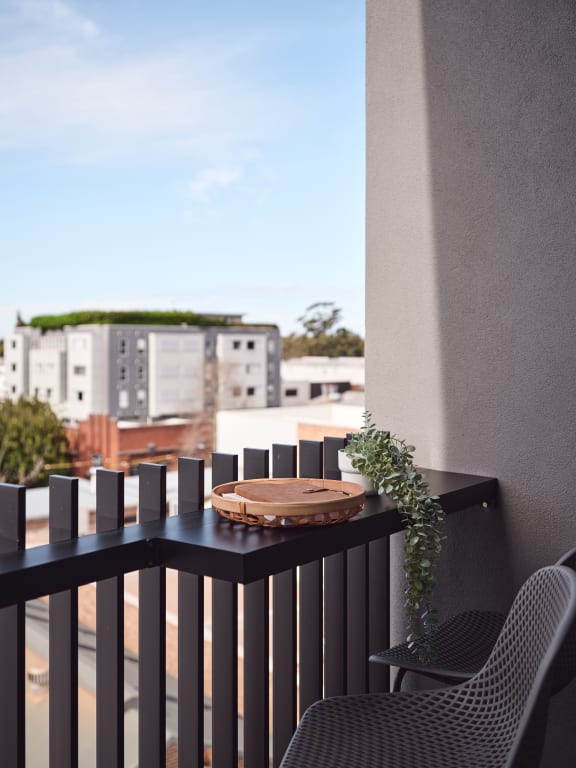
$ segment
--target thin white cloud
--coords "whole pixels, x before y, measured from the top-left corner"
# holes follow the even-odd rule
[[[77,11],[73,6],[60,0],[14,0],[10,5],[16,18],[28,24],[32,31],[36,28],[44,33],[48,30],[53,34],[83,38],[87,40],[92,40],[100,36],[100,30],[97,24],[91,19]]]
[[[131,54],[118,48],[93,21],[59,0],[19,0],[10,6],[12,12],[0,11],[0,150],[27,149],[47,151],[65,158],[87,161],[118,155],[154,158],[169,153],[213,156],[218,152],[256,141],[268,132],[271,118],[277,111],[269,102],[276,96],[261,91],[240,75],[240,61],[247,51],[246,45],[189,47],[143,55]]]
[[[222,189],[226,188],[238,182],[242,176],[242,171],[238,168],[212,168],[202,170],[193,178],[187,182],[187,189],[190,196],[195,200],[199,202],[208,202],[216,191]]]

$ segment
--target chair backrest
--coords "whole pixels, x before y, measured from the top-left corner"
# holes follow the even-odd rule
[[[554,565],[539,570],[526,581],[514,601],[499,637],[487,662],[476,676],[458,688],[475,700],[476,718],[483,720],[483,731],[488,733],[496,751],[503,749],[509,756],[507,767],[512,768],[538,765],[543,743],[552,678],[553,665],[576,619],[576,573],[567,567]]]
[[[570,683],[576,676],[576,621],[565,639],[554,666],[552,681],[552,693],[556,694]],[[576,572],[576,547],[567,552],[557,561],[556,565],[562,565],[570,568]]]

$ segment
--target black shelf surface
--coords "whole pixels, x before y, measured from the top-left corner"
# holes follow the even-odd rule
[[[332,525],[295,528],[265,528],[229,522],[209,508],[200,513],[170,517],[163,520],[144,523],[119,530],[83,536],[76,540],[37,547],[0,557],[0,607],[144,568],[162,566],[236,583],[249,583],[286,570],[401,531],[404,523],[392,502],[379,496],[368,496],[363,510],[349,521]],[[497,479],[433,470],[423,470],[433,495],[438,495],[447,514],[483,504],[493,504],[497,497]]]

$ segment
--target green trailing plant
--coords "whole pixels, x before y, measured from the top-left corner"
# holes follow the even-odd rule
[[[367,411],[363,415],[363,424],[360,432],[351,435],[344,450],[356,470],[373,482],[377,493],[384,493],[393,500],[406,524],[404,540],[405,606],[408,628],[408,642],[411,648],[419,647],[436,625],[436,613],[432,603],[436,567],[442,547],[444,513],[437,496],[431,496],[425,476],[415,467],[413,455],[415,448],[391,432],[380,429],[373,423],[371,413]]]

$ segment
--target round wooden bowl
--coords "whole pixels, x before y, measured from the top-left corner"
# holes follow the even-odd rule
[[[218,514],[231,521],[254,525],[277,527],[288,527],[331,524],[343,522],[354,516],[363,508],[365,495],[361,485],[350,482],[301,478],[275,478],[228,482],[212,488],[211,498],[212,506]]]

